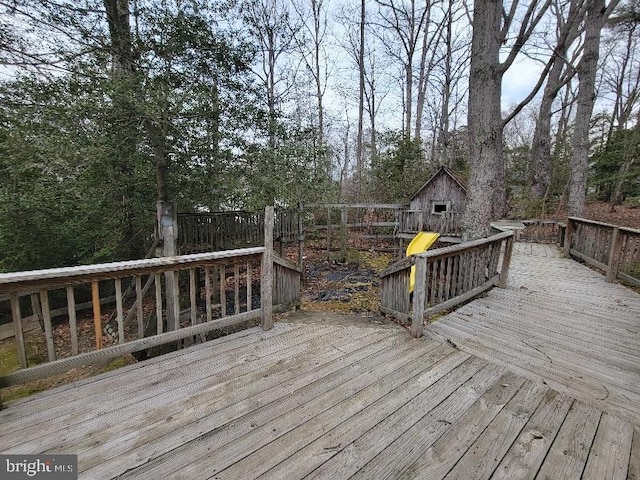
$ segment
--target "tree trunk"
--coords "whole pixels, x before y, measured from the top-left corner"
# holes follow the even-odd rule
[[[606,12],[604,0],[588,0],[585,27],[585,37],[583,49],[583,55],[577,67],[577,71],[579,82],[577,98],[577,109],[574,127],[573,148],[570,166],[570,177],[568,201],[568,215],[573,216],[582,216],[584,209],[586,193],[589,150],[589,129],[591,116],[595,99],[595,83],[598,63],[600,42],[600,35],[606,19],[605,12]]]
[[[531,190],[531,201],[537,201],[545,197],[549,188],[551,181],[551,130],[552,106],[559,90],[564,62],[563,56],[560,53],[556,58],[549,74],[541,102],[536,123],[530,159],[533,166],[533,180]]]
[[[360,11],[360,21],[358,59],[359,77],[359,92],[358,115],[357,137],[356,148],[356,202],[361,201],[362,183],[362,176],[364,165],[363,130],[364,126],[364,103],[365,81],[365,69],[364,65],[365,49],[365,31],[366,9],[366,4],[365,0],[361,0]]]
[[[474,25],[473,32],[469,92],[469,112],[470,176],[467,205],[463,221],[465,239],[481,238],[489,234],[491,220],[502,217],[506,209],[504,178],[503,145],[503,120],[501,114],[501,86],[502,74],[499,60],[502,2],[498,0],[477,1],[474,6]]]
[[[439,163],[451,168],[451,164],[448,145],[449,131],[449,113],[451,96],[452,78],[452,58],[453,54],[452,45],[453,40],[452,29],[453,20],[452,17],[452,1],[449,0],[446,15],[445,38],[446,52],[445,57],[442,61],[444,62],[444,73],[442,95],[442,101],[437,141],[438,149],[437,147]]]
[[[111,42],[112,64],[112,70],[114,77],[127,76],[133,72],[132,43],[130,24],[129,0],[104,0],[104,5],[106,12]]]
[[[111,40],[112,68],[115,81],[119,83],[118,88],[129,88],[127,93],[134,103],[138,102],[141,88],[136,78],[134,61],[129,9],[129,0],[104,0]],[[164,134],[156,122],[145,115],[142,122],[148,140],[153,152],[156,170],[157,191],[158,201],[168,201],[168,181],[167,177],[168,163]],[[132,112],[133,116],[140,112]]]

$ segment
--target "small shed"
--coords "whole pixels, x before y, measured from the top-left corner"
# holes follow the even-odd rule
[[[467,192],[465,183],[459,175],[442,165],[437,171],[412,197],[410,201],[410,210],[428,212],[434,215],[442,215],[447,213],[451,213],[455,214],[464,212],[466,205],[466,196]]]

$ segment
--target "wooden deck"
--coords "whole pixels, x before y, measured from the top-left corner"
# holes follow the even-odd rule
[[[289,479],[306,478],[423,479],[640,479],[640,427],[638,423],[640,306],[637,295],[619,286],[602,283],[599,275],[572,262],[550,256],[543,267],[538,256],[527,255],[518,247],[508,291],[496,290],[439,321],[433,328],[437,338],[412,339],[405,330],[368,325],[356,326],[279,323],[270,331],[251,329],[34,396],[11,405],[0,413],[0,453],[76,453],[79,458],[80,478]],[[607,320],[595,331],[586,322],[591,317]],[[477,324],[474,336],[453,325]],[[570,290],[576,299],[572,303],[562,298]],[[571,283],[577,269],[583,284]],[[505,330],[507,321],[516,322],[513,332]],[[441,341],[445,334],[458,348]],[[543,332],[531,338],[533,325]],[[567,319],[568,324],[556,324],[556,317]],[[542,274],[550,284],[537,282]],[[492,315],[479,314],[492,307]]]
[[[431,335],[453,342],[461,349],[529,377],[545,381],[550,387],[640,424],[640,295],[622,285],[606,283],[602,275],[574,261],[562,258],[555,246],[516,244],[507,289],[494,289],[483,298],[475,300],[426,328]]]

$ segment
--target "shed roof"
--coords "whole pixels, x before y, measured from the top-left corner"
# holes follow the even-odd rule
[[[445,166],[441,166],[425,183],[411,198],[412,200],[418,196],[438,175],[442,173],[446,174],[454,180],[460,187],[465,193],[467,192],[466,183],[462,177],[458,173],[454,172]]]

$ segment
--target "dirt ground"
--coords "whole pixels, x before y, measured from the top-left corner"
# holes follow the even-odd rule
[[[348,249],[346,258],[342,258],[338,251],[329,253],[324,249],[306,247],[303,263],[304,267],[302,293],[302,309],[310,311],[371,316],[380,316],[379,310],[380,304],[380,286],[379,273],[397,258],[392,253]]]
[[[636,229],[640,229],[640,208],[632,208],[624,205],[614,206],[613,212],[609,203],[601,202],[588,202],[585,207],[584,218],[592,220]],[[565,220],[567,216],[566,211],[561,210],[547,217],[549,218]]]

